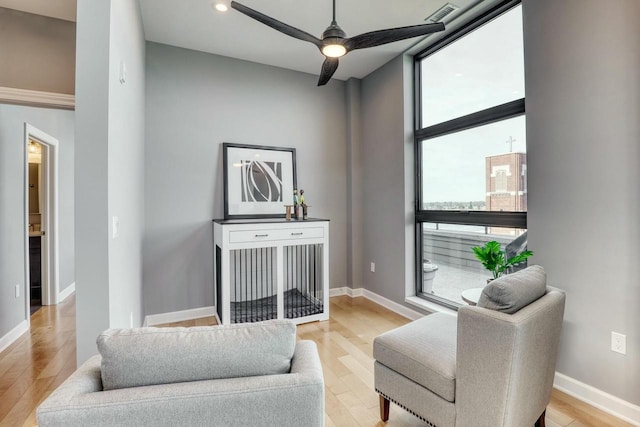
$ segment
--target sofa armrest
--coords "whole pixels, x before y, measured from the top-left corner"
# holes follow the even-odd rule
[[[301,376],[301,381],[313,383],[323,383],[323,374],[322,367],[315,342],[308,340],[296,341],[296,346],[293,358],[292,358],[290,374],[297,374]]]
[[[41,427],[54,426],[138,426],[213,425],[236,426],[246,425],[263,426],[295,426],[299,425],[324,426],[324,388],[322,370],[315,343],[308,341],[298,341],[296,345],[290,373],[284,374],[188,382],[102,391],[100,376],[100,357],[96,356],[88,361],[44,401],[37,411],[38,422]]]

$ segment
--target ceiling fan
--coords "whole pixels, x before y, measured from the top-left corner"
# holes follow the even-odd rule
[[[231,1],[231,7],[240,12],[270,27],[287,35],[316,45],[325,57],[319,78],[318,86],[324,85],[331,79],[339,64],[339,58],[352,50],[368,48],[445,30],[444,23],[433,23],[401,27],[368,32],[347,39],[345,32],[338,26],[335,16],[336,6],[333,0],[333,18],[331,24],[324,32],[321,39],[316,38],[315,36],[270,17],[235,1]]]

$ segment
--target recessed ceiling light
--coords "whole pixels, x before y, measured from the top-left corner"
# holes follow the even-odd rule
[[[217,11],[222,12],[226,12],[228,9],[228,7],[223,3],[216,3],[215,6],[214,6]]]

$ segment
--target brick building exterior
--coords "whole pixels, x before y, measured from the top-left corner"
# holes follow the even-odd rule
[[[507,153],[507,154],[486,157],[486,211],[527,211],[526,153]]]

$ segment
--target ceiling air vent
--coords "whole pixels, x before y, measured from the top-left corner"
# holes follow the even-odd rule
[[[425,21],[434,22],[442,22],[446,16],[447,18],[461,8],[460,7],[450,3],[447,3],[439,9],[434,13],[425,19]]]

